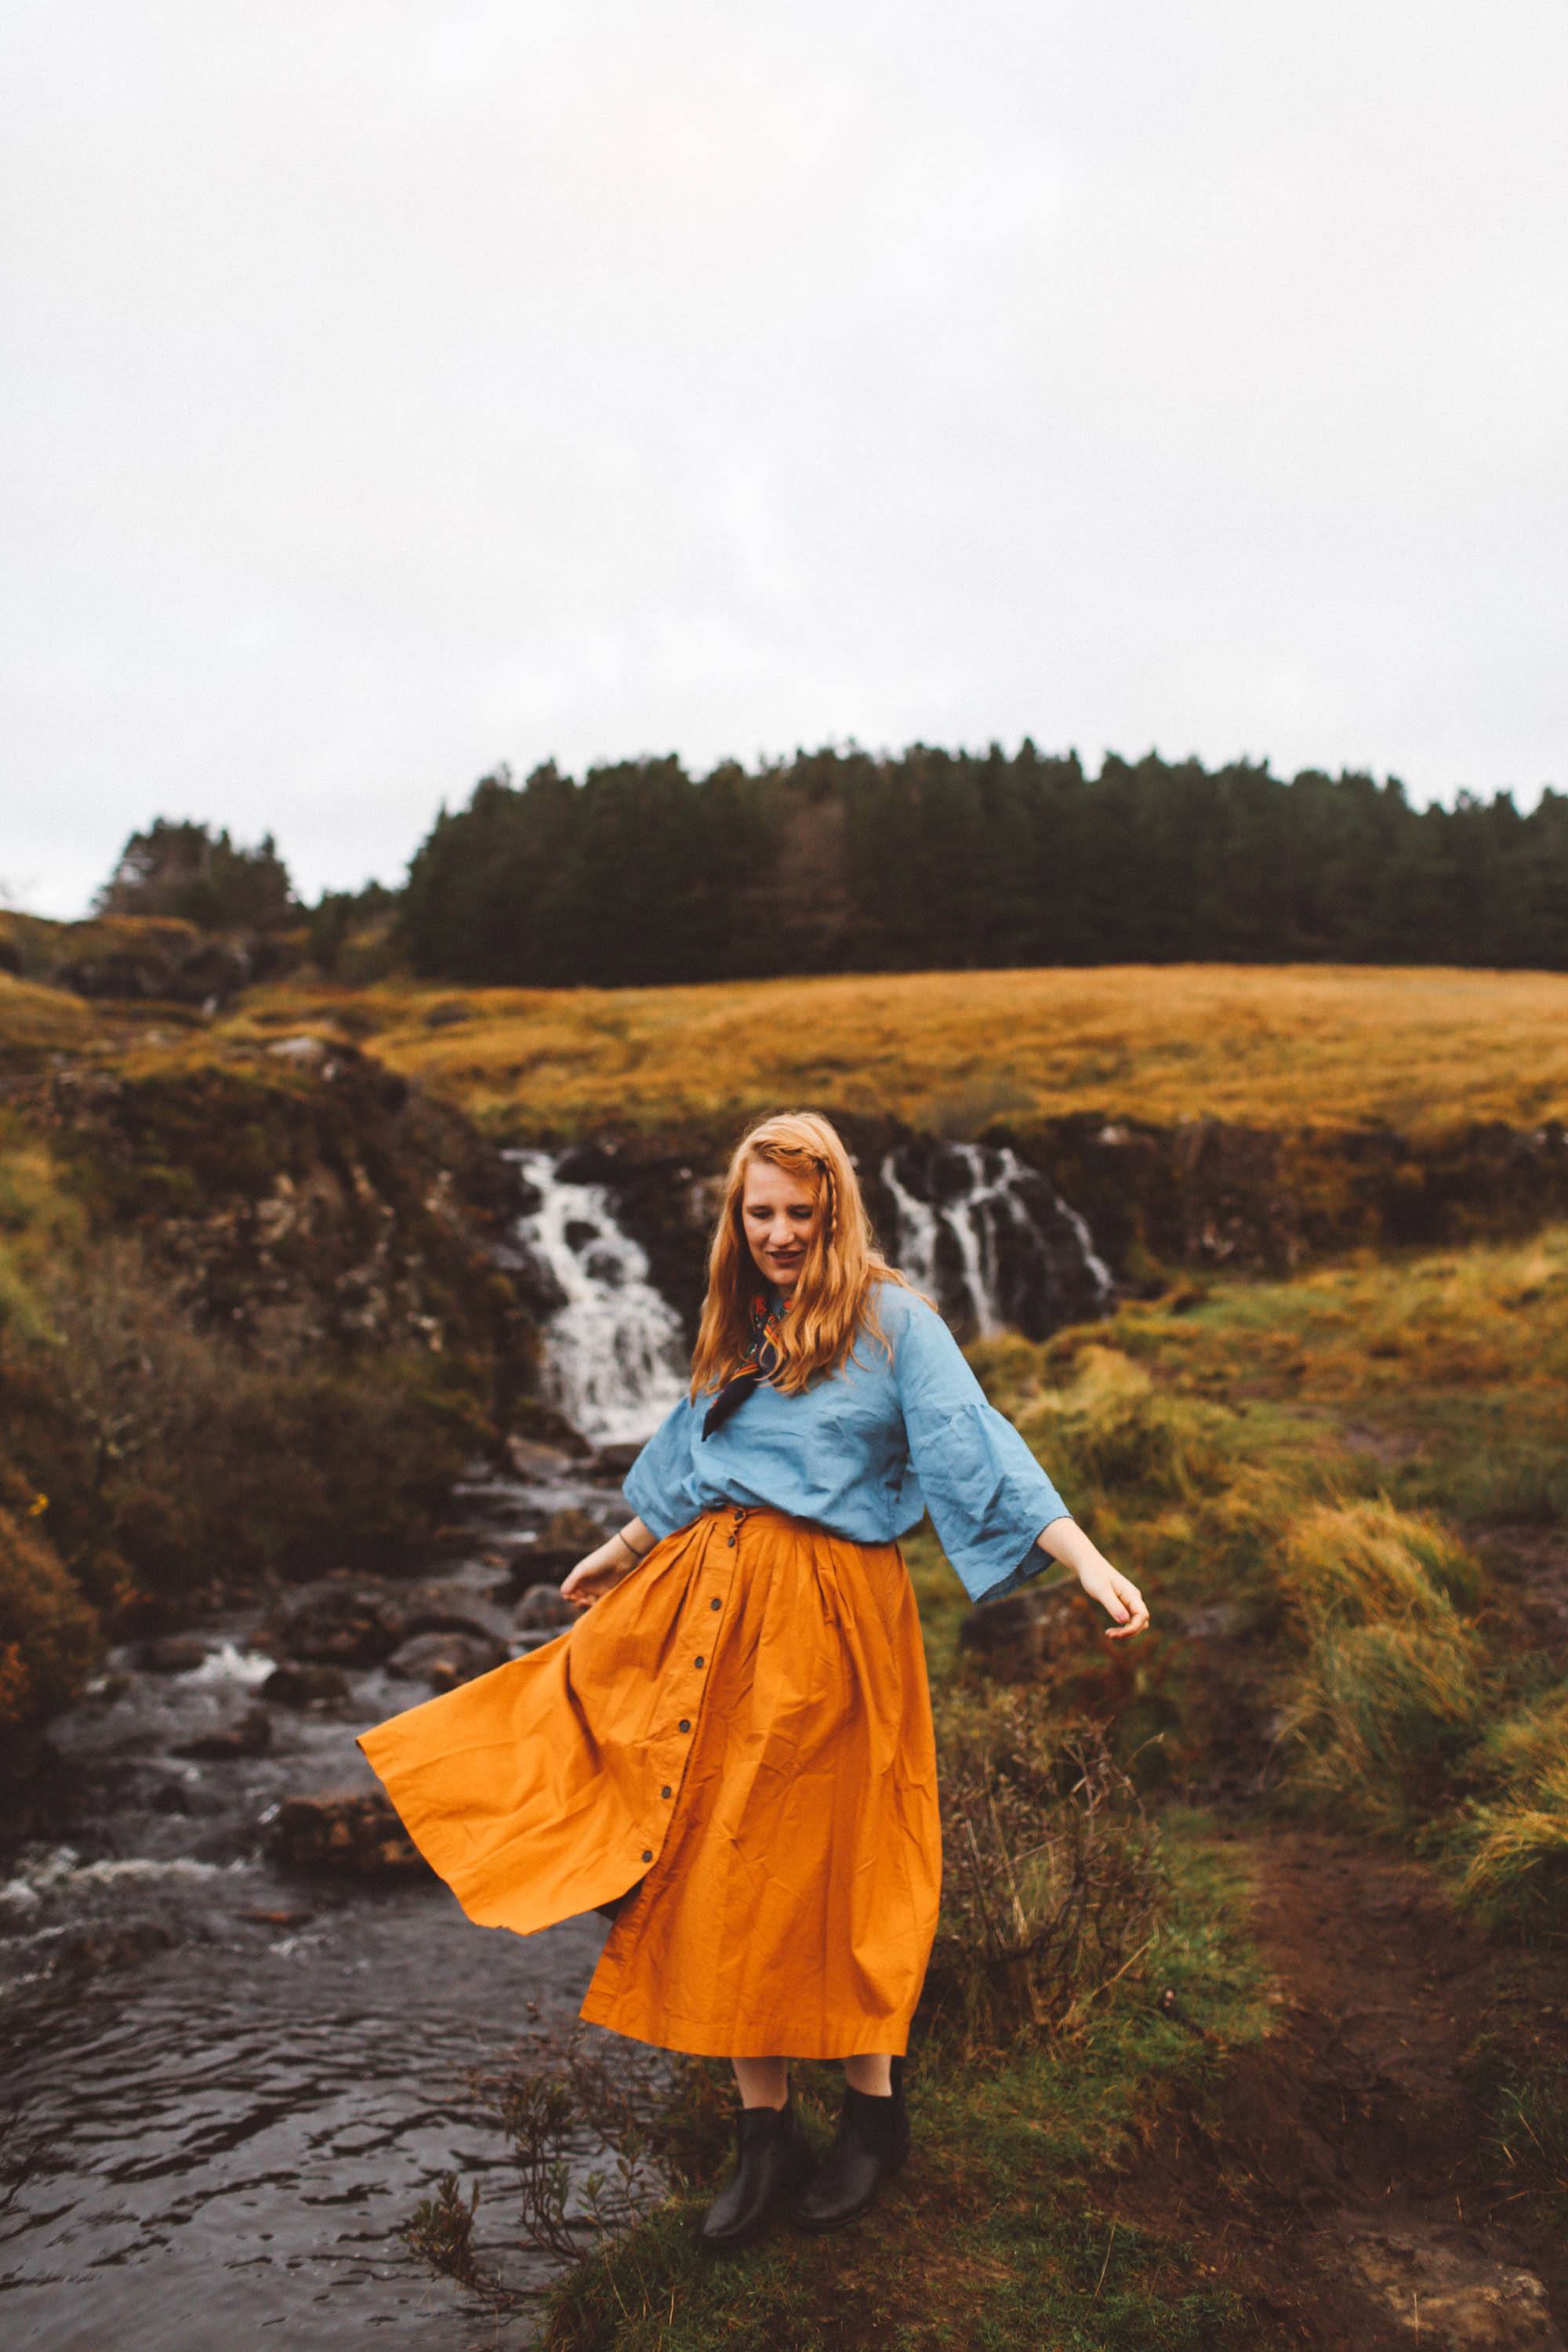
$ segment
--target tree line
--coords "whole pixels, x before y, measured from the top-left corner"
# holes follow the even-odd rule
[[[442,812],[412,861],[395,919],[401,950],[416,973],[477,984],[654,983],[823,971],[1180,961],[1432,963],[1568,968],[1568,795],[1549,790],[1528,814],[1506,793],[1416,808],[1397,780],[1308,772],[1285,781],[1262,765],[1107,758],[1096,776],[1026,741],[1016,752],[955,753],[917,745],[893,758],[829,748],[750,773],[732,762],[695,778],[673,757],[596,767],[577,782],[546,763],[517,785],[504,770],[480,781],[465,808]]]
[[[1568,795],[1550,789],[1528,814],[1506,792],[1417,808],[1396,779],[1307,771],[1287,781],[1263,764],[1105,759],[1098,774],[1025,741],[1016,751],[954,752],[917,745],[891,757],[832,747],[748,771],[731,761],[698,777],[671,756],[593,767],[578,782],[548,762],[517,783],[504,767],[480,780],[464,807],[441,810],[399,887],[325,893],[313,909],[299,906],[271,837],[247,850],[205,827],[161,820],[132,839],[98,904],[106,911],[180,913],[205,925],[305,926],[309,953],[324,971],[368,928],[416,975],[471,984],[651,984],[810,972],[1172,961],[1331,961],[1568,969]]]

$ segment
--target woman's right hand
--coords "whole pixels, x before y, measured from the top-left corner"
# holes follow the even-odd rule
[[[646,1558],[656,1538],[639,1517],[611,1535],[602,1545],[578,1561],[561,1584],[562,1596],[578,1609],[584,1608],[614,1588]]]
[[[633,1565],[621,1547],[612,1539],[578,1561],[563,1580],[561,1588],[562,1597],[577,1608],[584,1608],[614,1588]]]

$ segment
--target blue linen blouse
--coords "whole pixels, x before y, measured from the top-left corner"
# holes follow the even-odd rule
[[[880,1282],[872,1295],[893,1356],[890,1363],[876,1337],[862,1328],[843,1364],[802,1392],[787,1396],[765,1381],[705,1440],[700,1431],[711,1396],[680,1399],[640,1451],[623,1482],[626,1497],[657,1538],[673,1533],[709,1508],[726,1503],[768,1505],[858,1541],[884,1543],[911,1531],[928,1508],[939,1540],[972,1601],[1014,1590],[1047,1563],[1035,1538],[1068,1507],[1016,1430],[988,1401],[943,1318],[919,1296],[896,1283]]]

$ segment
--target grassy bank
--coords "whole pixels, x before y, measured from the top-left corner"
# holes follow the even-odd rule
[[[1049,2041],[971,2060],[928,2049],[909,2094],[920,2161],[872,2224],[825,2243],[781,2232],[742,2255],[716,2263],[697,2249],[692,2227],[709,2191],[681,2199],[575,2275],[560,2297],[545,2340],[559,2352],[845,2352],[845,2347],[1116,2347],[1116,2352],[1241,2352],[1260,2343],[1254,2315],[1177,2247],[1108,2220],[1094,2185],[1165,2096],[1198,2095],[1229,2053],[1258,2039],[1268,2019],[1262,1978],[1238,1924],[1244,1888],[1233,1851],[1200,1815],[1167,1820],[1168,1906],[1153,1942],[1140,1955],[1127,1996],[1087,2008]],[[824,2137],[830,2128],[833,2069],[805,2069],[801,2094]],[[710,2160],[723,2147],[723,2126],[710,2135]]]

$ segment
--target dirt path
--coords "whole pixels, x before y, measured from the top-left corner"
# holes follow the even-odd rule
[[[1537,2219],[1537,2202],[1512,2197],[1486,2155],[1487,2119],[1476,2088],[1478,2043],[1487,2035],[1520,2067],[1563,2063],[1565,2021],[1542,1993],[1543,1970],[1499,1953],[1463,1920],[1421,1867],[1321,1833],[1279,1829],[1256,1843],[1257,1932],[1278,1982],[1279,2023],[1261,2046],[1229,2061],[1223,2087],[1205,2112],[1169,2114],[1107,2202],[1131,2221],[1187,2240],[1205,2263],[1272,2316],[1285,2343],[1350,2352],[1568,2352],[1568,2233]]]

